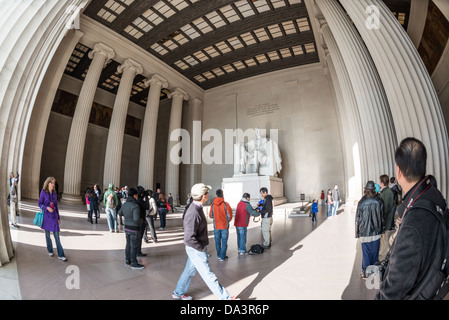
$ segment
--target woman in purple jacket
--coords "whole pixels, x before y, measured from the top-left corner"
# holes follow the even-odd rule
[[[50,237],[50,232],[53,232],[57,248],[58,255],[58,259],[65,261],[67,260],[65,256],[64,251],[60,242],[59,233],[60,229],[59,227],[60,221],[60,217],[57,202],[57,194],[55,188],[55,178],[49,176],[45,181],[41,192],[38,204],[40,209],[42,207],[44,214],[42,227],[45,231],[47,248],[49,256],[53,256],[53,248],[52,241]]]

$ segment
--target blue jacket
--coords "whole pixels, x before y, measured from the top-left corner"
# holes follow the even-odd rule
[[[318,202],[317,204],[316,202],[312,204],[311,212],[313,213],[317,213],[319,211],[318,208]]]

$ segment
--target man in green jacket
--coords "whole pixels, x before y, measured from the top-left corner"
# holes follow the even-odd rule
[[[108,189],[104,194],[103,197],[103,201],[106,213],[106,215],[110,232],[119,232],[118,230],[116,212],[116,208],[119,202],[118,198],[114,190],[114,184],[110,182]]]
[[[389,176],[385,174],[379,177],[379,184],[381,188],[380,194],[382,199],[384,203],[384,211],[383,215],[385,223],[385,231],[382,235],[381,240],[379,256],[379,260],[382,261],[386,256],[390,248],[389,243],[389,239],[392,232],[388,231],[391,229],[393,220],[392,217],[393,212],[394,196],[392,191],[389,187]]]

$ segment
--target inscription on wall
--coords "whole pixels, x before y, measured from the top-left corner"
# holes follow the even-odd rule
[[[260,104],[253,107],[248,108],[246,114],[247,117],[255,117],[263,115],[272,114],[279,111],[280,109],[279,104],[274,104],[266,103],[264,104]]]

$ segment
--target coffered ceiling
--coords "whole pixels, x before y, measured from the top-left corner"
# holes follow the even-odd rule
[[[303,0],[121,0],[93,0],[82,13],[123,36],[169,65],[205,90],[248,77],[286,68],[318,62],[319,58],[309,16]],[[65,73],[82,80],[91,61],[86,55],[91,49],[79,44],[75,50]],[[121,76],[117,71],[118,62],[111,61],[103,72],[99,84],[101,88],[115,93]],[[386,3],[406,28],[411,0],[387,0]],[[145,106],[148,89],[143,84],[143,76],[136,76],[131,100]],[[165,97],[168,91],[163,91],[161,97]]]

